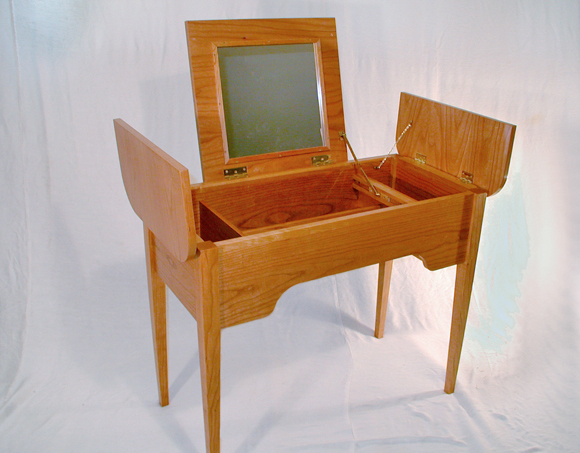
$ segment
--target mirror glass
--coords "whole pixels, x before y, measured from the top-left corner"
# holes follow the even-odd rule
[[[321,101],[319,94],[313,43],[303,44],[218,47],[218,55],[229,157],[232,158],[323,146],[321,115]]]

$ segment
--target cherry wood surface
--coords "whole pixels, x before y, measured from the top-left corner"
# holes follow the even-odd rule
[[[292,286],[299,283],[410,255],[420,256],[428,269],[434,270],[464,261],[471,211],[471,193],[454,195],[365,213],[350,214],[340,218],[313,222],[295,227],[219,242],[218,246],[222,271],[222,325],[226,327],[266,316],[272,312],[279,297]]]
[[[515,134],[516,126],[480,115],[406,93],[401,93],[397,129],[397,136],[401,134],[408,124],[413,124],[397,145],[399,153],[403,156],[415,158],[419,153],[426,157],[426,164],[458,178],[463,177],[464,172],[472,176],[474,184],[483,189],[491,196],[502,188],[506,180]]]
[[[194,199],[210,208],[224,217],[243,233],[250,230],[284,224],[295,221],[348,211],[378,204],[366,199],[361,199],[352,189],[354,170],[351,164],[345,163],[345,165],[319,168],[314,172],[301,172],[256,179],[248,178],[210,186],[202,185],[195,186],[193,193]]]
[[[318,155],[328,155],[334,163],[347,161],[346,148],[338,133],[345,131],[335,19],[331,18],[301,18],[297,19],[253,19],[194,21],[186,22],[186,28],[200,149],[204,182],[224,180],[224,169],[245,166],[250,175],[274,173],[293,168],[306,168],[312,165],[311,158]],[[325,145],[314,149],[288,151],[256,156],[254,160],[246,158],[229,162],[219,72],[217,48],[228,46],[308,43],[316,44],[320,76],[319,87],[322,98],[322,126]]]
[[[467,247],[465,260],[458,262],[456,270],[456,277],[450,337],[447,367],[444,390],[447,393],[454,393],[463,341],[473,284],[485,205],[487,194],[483,192],[475,193],[472,199],[472,209]]]
[[[160,405],[169,405],[167,362],[166,285],[197,320],[206,448],[209,453],[220,452],[220,407],[221,329],[261,318],[272,313],[281,295],[295,284],[379,263],[375,334],[380,339],[384,333],[393,260],[410,255],[418,257],[430,271],[457,264],[457,270],[444,392],[454,392],[476,263],[486,198],[501,189],[506,178],[515,130],[515,126],[404,93],[401,97],[397,137],[412,121],[412,125],[399,143],[399,155],[390,156],[379,170],[380,158],[360,159],[360,168],[346,160],[346,149],[339,135],[344,129],[335,24],[333,19],[281,19],[187,22],[187,32],[199,134],[204,183],[190,185],[188,170],[121,120],[114,120],[123,180],[131,205],[144,224],[148,282]],[[331,165],[313,168],[310,151],[243,161],[248,168],[248,178],[224,180],[223,169],[229,168],[224,139],[216,49],[220,46],[271,43],[312,42],[319,46],[326,135],[330,147],[322,151],[330,156]],[[380,195],[371,194],[368,180],[375,185]]]
[[[378,271],[379,275],[377,293],[377,301],[374,336],[379,339],[383,338],[385,326],[389,293],[391,276],[392,274],[393,260],[385,262],[379,263],[379,269]]]
[[[157,251],[155,246],[156,240],[154,235],[146,226],[144,228],[146,259],[151,319],[154,344],[154,351],[158,384],[160,406],[165,406],[169,404],[168,381],[167,333],[166,320],[166,286],[163,279],[159,274],[158,270],[159,262],[157,258]]]
[[[132,208],[148,227],[165,245],[178,260],[183,261],[193,257],[196,251],[196,232],[191,201],[189,172],[186,168],[143,136],[122,120],[116,118],[114,122],[123,181]]]

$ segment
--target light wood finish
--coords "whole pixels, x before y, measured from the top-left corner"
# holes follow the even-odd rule
[[[155,238],[152,232],[146,227],[144,227],[146,258],[151,317],[154,345],[155,360],[159,394],[160,405],[165,406],[169,404],[168,381],[167,335],[166,328],[166,285],[158,274],[155,243]]]
[[[207,241],[199,243],[197,256],[183,263],[174,259],[168,250],[146,229],[148,266],[148,275],[151,281],[157,282],[156,291],[152,291],[150,284],[151,308],[154,331],[155,348],[161,406],[169,404],[167,380],[167,347],[165,329],[165,282],[197,321],[203,408],[205,423],[206,444],[208,452],[218,452],[220,443],[220,374],[221,338],[218,249],[214,243]]]
[[[374,334],[377,339],[383,338],[386,319],[387,308],[391,276],[392,275],[393,260],[379,263],[378,289],[377,290],[377,304],[375,326]]]
[[[372,178],[369,179],[375,189],[379,192],[378,196],[372,193],[367,180],[363,177],[359,175],[355,175],[353,178],[356,183],[352,186],[357,190],[361,190],[366,195],[370,195],[374,197],[379,201],[384,202],[390,206],[414,202],[417,200],[394,189],[385,184],[379,182]]]
[[[490,197],[502,188],[506,180],[516,127],[513,125],[402,92],[400,100],[397,134],[401,134],[411,121],[413,125],[402,138],[397,146],[399,153],[403,156],[414,158],[418,152],[426,157],[426,164],[436,168],[460,179],[465,171],[473,176],[473,183],[487,192]]]
[[[214,244],[209,242],[205,242],[200,245],[199,267],[201,284],[201,292],[199,304],[197,324],[198,328],[198,343],[200,359],[200,368],[205,426],[206,447],[209,452],[216,452],[220,450],[220,385],[221,343],[220,308],[218,250]]]
[[[396,156],[392,159],[395,163],[394,167],[398,170],[398,176],[394,181],[394,187],[411,193],[414,198],[421,199],[447,195],[453,193],[470,191],[479,189],[476,185],[466,183],[446,173],[428,165],[421,164],[412,159],[401,156]]]
[[[420,258],[430,271],[457,264],[457,272],[445,389],[447,393],[454,391],[471,293],[486,196],[500,189],[507,171],[515,127],[407,94],[402,95],[397,136],[412,119],[413,125],[400,143],[404,155],[388,157],[380,171],[375,168],[381,158],[361,159],[359,164],[384,194],[379,201],[370,196],[356,168],[346,160],[346,151],[338,133],[343,123],[334,21],[325,19],[301,20],[210,21],[187,24],[202,160],[205,182],[190,187],[187,170],[120,120],[115,121],[123,179],[132,206],[144,222],[149,288],[160,399],[161,405],[168,404],[165,285],[170,288],[197,321],[207,452],[220,452],[220,379],[221,329],[265,317],[273,311],[280,296],[289,288],[299,283],[379,263],[375,337],[383,337],[393,260],[410,255]],[[310,167],[310,157],[302,154],[247,163],[250,177],[233,181],[223,181],[224,154],[214,58],[216,46],[230,43],[301,40],[305,37],[320,42],[332,164],[321,168]],[[474,174],[472,185],[457,179],[464,170]],[[414,161],[414,152],[426,153],[426,165]]]
[[[265,178],[247,178],[215,184],[194,185],[192,189],[194,200],[205,205],[223,217],[243,234],[262,228],[267,228],[336,213],[347,213],[352,210],[369,206],[380,206],[375,201],[360,197],[352,190],[353,175],[355,174],[352,164],[348,162],[327,167],[318,168],[314,171],[292,172]]]
[[[468,242],[467,252],[465,261],[458,264],[456,270],[456,278],[450,338],[447,367],[444,391],[447,393],[453,393],[455,388],[460,357],[466,325],[475,271],[480,237],[486,198],[486,193],[482,192],[474,196],[472,202],[473,204],[471,218],[471,223]]]
[[[197,21],[186,22],[192,81],[193,86],[203,175],[205,182],[224,180],[224,169],[246,166],[249,175],[274,173],[293,168],[306,168],[312,165],[311,158],[318,155],[329,155],[333,163],[347,161],[345,145],[338,134],[345,130],[342,101],[342,95],[335,20],[331,18],[311,19],[256,19]],[[229,160],[227,155],[225,123],[223,112],[217,53],[218,47],[246,45],[287,44],[313,42],[319,49],[320,91],[322,95],[322,128],[326,144],[315,149],[281,152],[247,158]]]
[[[296,284],[410,255],[420,255],[426,267],[433,270],[464,262],[472,194],[457,194],[448,197],[346,216],[240,238],[223,241],[217,244],[220,253],[222,310],[221,315],[223,328],[267,316],[272,312],[280,296],[288,289]],[[248,272],[249,262],[252,270]]]
[[[305,218],[297,220],[253,229],[245,231],[244,235],[257,234],[278,229],[287,228],[300,225],[308,224],[312,222],[312,218]],[[354,214],[363,212],[367,212],[372,210],[379,209],[380,206],[376,205],[369,205],[351,209],[347,212],[350,214]],[[345,215],[345,212],[334,212],[329,214],[317,216],[315,217],[316,221],[326,220],[343,216]]]
[[[194,256],[196,249],[196,234],[191,199],[189,173],[187,169],[123,121],[117,118],[114,123],[124,185],[132,208],[148,227],[165,245],[178,260],[185,261]]]
[[[198,289],[202,286],[200,260],[196,257],[183,263],[173,257],[171,253],[165,248],[162,242],[155,238],[155,255],[157,271],[160,277],[176,296],[195,319],[199,321],[199,307],[201,303],[201,296]]]

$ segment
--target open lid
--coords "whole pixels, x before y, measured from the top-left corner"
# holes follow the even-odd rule
[[[491,196],[502,188],[506,180],[515,133],[516,126],[406,93],[401,93],[397,131],[397,138],[412,121],[412,125],[403,136],[397,146],[400,155],[416,159],[458,178],[474,184],[483,189]]]
[[[188,21],[186,27],[201,159],[204,181],[220,181],[233,176],[275,173],[284,170],[309,167],[319,162],[341,162],[347,160],[346,147],[338,134],[344,130],[344,122],[335,20],[330,18],[311,19],[272,19]]]

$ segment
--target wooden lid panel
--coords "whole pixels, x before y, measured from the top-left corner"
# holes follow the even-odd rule
[[[460,179],[471,178],[473,183],[491,195],[499,191],[504,185],[507,175],[516,126],[406,93],[401,93],[397,132],[397,138],[411,121],[412,125],[400,141],[397,146],[400,155],[412,158],[425,158],[425,163]]]
[[[126,123],[120,119],[115,119],[114,124],[124,185],[131,205],[144,224],[164,245],[173,256],[183,262],[193,257],[197,249],[197,240],[191,195],[191,188],[188,170]]]
[[[267,174],[297,168],[306,168],[312,166],[312,156],[327,155],[332,162],[342,162],[347,160],[346,148],[338,133],[345,130],[335,20],[328,18],[313,19],[264,19],[197,21],[186,22],[187,36],[203,176],[205,182],[224,180],[224,170],[243,166],[247,168],[248,175]],[[229,159],[226,148],[227,138],[223,110],[217,51],[219,47],[246,45],[298,44],[299,43],[314,43],[317,52],[315,57],[320,69],[320,90],[322,97],[323,146],[306,150],[277,152],[257,156]]]

